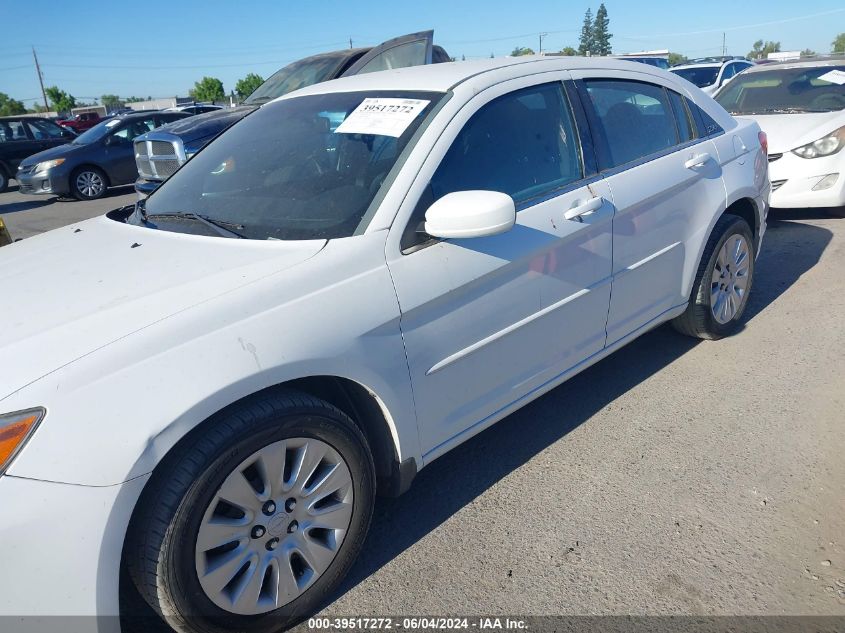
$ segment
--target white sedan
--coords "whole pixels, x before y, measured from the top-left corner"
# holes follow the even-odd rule
[[[419,470],[464,441],[664,321],[693,336],[714,339],[736,332],[747,303],[768,212],[765,138],[754,121],[738,121],[688,83],[658,68],[599,58],[512,58],[392,70],[318,84],[267,104],[234,125],[195,156],[145,202],[1,248],[2,299],[0,330],[0,616],[121,615],[121,605],[142,601],[182,631],[276,631],[315,609],[331,595],[353,563],[367,532],[376,493],[395,495],[405,491]]]
[[[769,169],[772,186],[771,206],[789,208],[826,207],[841,208],[845,203],[845,134],[845,55],[755,66],[737,77],[717,94],[716,100],[732,114],[755,120],[767,134],[769,143]]]

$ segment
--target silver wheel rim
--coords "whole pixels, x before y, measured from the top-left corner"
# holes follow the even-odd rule
[[[225,611],[242,615],[257,615],[277,609],[291,602],[307,590],[331,565],[348,531],[353,509],[353,488],[350,470],[338,452],[325,442],[312,438],[292,438],[273,443],[252,454],[228,475],[205,511],[197,536],[195,550],[196,570],[201,587],[210,600]]]
[[[750,280],[750,250],[747,240],[741,235],[734,234],[729,237],[719,250],[711,278],[710,303],[712,315],[718,323],[725,324],[731,321],[739,312],[746,297]]]
[[[101,176],[95,172],[87,171],[80,173],[76,179],[76,187],[85,197],[94,197],[100,195],[106,186]]]

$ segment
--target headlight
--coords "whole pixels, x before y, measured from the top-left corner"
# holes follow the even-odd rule
[[[42,407],[3,415],[0,415],[0,475],[4,473],[14,457],[22,448],[26,442],[31,436],[38,424],[43,418],[46,412]]]
[[[35,172],[41,172],[46,171],[61,164],[65,162],[65,158],[60,158],[58,159],[50,160],[38,163],[35,167]]]
[[[808,159],[832,155],[838,152],[845,144],[845,125],[827,135],[813,142],[792,150],[798,156]]]

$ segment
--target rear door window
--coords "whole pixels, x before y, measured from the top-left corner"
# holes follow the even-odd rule
[[[447,152],[431,180],[431,193],[435,200],[451,192],[467,190],[490,190],[506,193],[519,202],[562,187],[583,177],[579,143],[572,114],[560,83],[556,82],[522,89],[499,97],[479,109],[465,125]]]
[[[19,120],[7,120],[5,121],[0,121],[0,141],[4,142],[30,140],[25,129],[23,122]]]
[[[644,82],[628,80],[586,79],[585,84],[593,121],[601,133],[598,145],[600,169],[609,169],[653,155],[676,146],[679,142],[678,130],[667,90],[660,86]]]
[[[689,112],[686,106],[684,98],[675,91],[667,90],[678,127],[679,139],[681,143],[689,142],[697,137],[696,130]]]

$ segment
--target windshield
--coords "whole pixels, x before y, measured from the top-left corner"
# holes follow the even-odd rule
[[[196,216],[228,228],[245,238],[297,240],[349,237],[364,230],[369,219],[366,212],[414,133],[443,94],[426,92],[368,92],[319,94],[285,100],[262,107],[239,121],[192,158],[148,198],[145,204],[146,224],[163,230],[188,231],[186,216],[194,228]],[[134,214],[132,222],[144,224],[143,214]]]
[[[828,112],[842,110],[845,106],[845,65],[837,66],[798,67],[773,69],[738,75],[715,99],[732,114],[753,114],[807,112]]]
[[[697,86],[701,88],[709,86],[715,83],[719,72],[720,66],[714,66],[710,67],[704,66],[702,67],[676,68],[671,71]]]
[[[291,63],[278,71],[257,88],[243,103],[250,105],[259,105],[298,89],[328,80],[334,77],[336,71],[348,58],[348,52],[337,52],[308,58]]]
[[[99,123],[80,135],[71,142],[71,144],[80,145],[90,144],[98,141],[107,135],[112,129],[116,125],[120,122],[119,119],[112,118]]]

